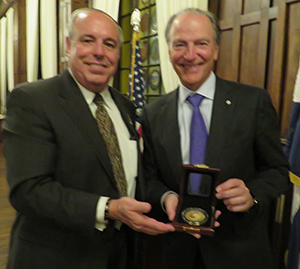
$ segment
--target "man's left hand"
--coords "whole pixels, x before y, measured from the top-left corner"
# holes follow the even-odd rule
[[[244,182],[240,179],[234,178],[232,178],[220,184],[216,187],[216,195],[217,199],[223,200],[224,203],[229,211],[236,212],[244,212],[249,210],[254,204],[254,200],[249,190],[246,186]]]

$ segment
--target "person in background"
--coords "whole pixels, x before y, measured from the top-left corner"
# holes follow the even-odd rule
[[[138,141],[138,135],[135,130],[135,112],[134,105],[120,93],[108,85],[108,80],[116,73],[123,38],[121,29],[109,15],[101,11],[92,9],[78,9],[72,15],[72,22],[66,44],[68,67],[61,75],[45,80],[17,86],[10,95],[7,105],[7,113],[3,129],[4,152],[7,163],[7,178],[10,189],[10,201],[18,213],[12,229],[10,248],[7,268],[12,269],[60,269],[94,269],[109,269],[142,268],[136,261],[134,254],[139,246],[136,231],[154,235],[175,230],[172,225],[159,222],[146,216],[151,209],[150,204],[137,200],[143,200],[145,194]]]
[[[171,17],[166,28],[166,38],[168,45],[170,61],[180,80],[180,84],[177,89],[148,105],[143,112],[142,127],[144,143],[143,161],[145,178],[148,185],[148,200],[153,206],[153,211],[163,221],[168,222],[174,220],[178,199],[180,173],[182,164],[204,164],[212,168],[220,168],[220,183],[216,188],[217,207],[222,213],[218,220],[221,226],[217,228],[214,236],[203,236],[199,239],[183,232],[178,232],[161,235],[163,268],[208,269],[262,269],[272,269],[273,265],[268,227],[269,223],[270,204],[281,193],[285,191],[289,183],[288,173],[289,167],[280,144],[277,115],[267,91],[259,88],[221,79],[214,74],[213,69],[218,56],[220,41],[220,28],[217,20],[212,13],[194,8],[188,8]],[[193,145],[201,131],[202,135],[198,145]],[[195,131],[195,125],[202,127]],[[200,99],[196,104],[193,99]]]

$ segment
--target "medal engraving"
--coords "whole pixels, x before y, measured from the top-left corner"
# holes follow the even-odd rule
[[[207,221],[209,216],[208,216],[207,212],[202,209],[198,208],[187,208],[181,212],[184,221],[191,225],[194,225],[199,226],[203,224]]]

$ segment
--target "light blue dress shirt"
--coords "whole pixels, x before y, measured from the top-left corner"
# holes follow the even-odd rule
[[[190,164],[190,132],[192,113],[193,109],[191,104],[186,100],[188,96],[192,95],[196,93],[206,96],[200,105],[200,111],[204,119],[208,135],[209,134],[214,98],[215,93],[216,77],[212,71],[208,78],[196,91],[192,91],[187,88],[181,84],[179,86],[178,111],[178,121],[180,133],[181,145],[181,149],[182,159],[184,164]]]

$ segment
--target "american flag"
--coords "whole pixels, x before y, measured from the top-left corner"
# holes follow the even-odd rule
[[[129,82],[128,95],[129,99],[133,101],[133,102],[136,107],[136,113],[138,117],[137,121],[140,122],[140,117],[142,113],[142,109],[143,109],[145,105],[144,94],[145,86],[145,82],[143,74],[144,73],[141,67],[141,54],[139,45],[139,41],[136,41],[135,48],[135,52],[134,50],[131,64],[131,72],[129,75]],[[134,49],[134,45],[133,48]]]

